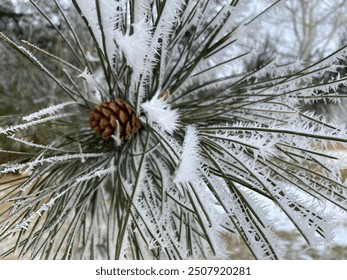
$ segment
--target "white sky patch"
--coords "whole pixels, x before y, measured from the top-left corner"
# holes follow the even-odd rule
[[[152,123],[157,123],[161,129],[165,131],[170,134],[171,134],[177,129],[178,125],[179,114],[178,114],[177,110],[171,110],[167,102],[161,98],[155,96],[149,101],[144,102],[141,106],[147,116],[149,124],[152,125]]]
[[[184,140],[182,152],[179,164],[175,174],[174,183],[176,184],[180,184],[196,181],[199,177],[200,162],[199,147],[199,141],[195,127],[191,126],[187,127],[186,135]]]

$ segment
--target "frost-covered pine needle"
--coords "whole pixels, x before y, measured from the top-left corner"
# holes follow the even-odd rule
[[[39,111],[23,117],[23,120],[28,121],[28,122],[34,120],[34,119],[38,119],[45,115],[54,115],[59,111],[65,107],[65,106],[73,104],[75,104],[77,103],[72,101],[70,102],[66,102],[48,107],[49,108],[45,108]]]
[[[184,139],[182,151],[178,167],[174,176],[174,182],[177,184],[182,184],[191,182],[195,182],[199,177],[200,168],[201,162],[200,156],[199,141],[196,129],[192,126],[188,126],[186,132],[185,139]]]
[[[72,116],[73,116],[77,113],[63,113],[61,114],[55,115],[48,117],[43,118],[36,120],[31,121],[23,124],[13,125],[10,126],[5,128],[0,128],[0,134],[6,134],[11,133],[34,126],[38,124],[40,124],[51,121],[59,119],[66,118]]]
[[[179,112],[175,109],[170,109],[170,105],[162,98],[155,96],[149,101],[144,102],[141,106],[145,113],[147,117],[150,124],[154,123],[158,124],[161,129],[167,133],[171,134],[178,128],[179,116]]]

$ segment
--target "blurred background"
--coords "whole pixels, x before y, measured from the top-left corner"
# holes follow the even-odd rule
[[[241,67],[249,69],[258,68],[274,56],[283,63],[298,61],[304,65],[308,65],[324,57],[343,45],[347,44],[347,0],[294,0],[285,2],[279,11],[273,10],[273,16],[268,18],[256,32],[262,34],[249,38],[248,44],[264,50]],[[65,59],[73,64],[77,59],[63,41],[59,33],[69,34],[69,27],[63,24],[62,16],[55,2],[59,4],[76,28],[74,28],[83,44],[92,47],[88,51],[92,57],[93,51],[90,36],[83,36],[87,31],[81,19],[74,11],[70,0],[46,1],[42,0],[34,1],[49,15],[49,19],[56,27],[55,29],[28,0],[0,0],[0,31],[16,42],[23,40],[27,41],[57,56]],[[0,125],[10,118],[14,123],[23,114],[28,114],[34,111],[56,103],[62,100],[63,94],[57,85],[32,64],[4,43],[0,41]],[[335,243],[328,249],[324,246],[313,249],[309,247],[296,231],[286,223],[285,217],[281,217],[274,208],[270,212],[278,222],[276,226],[287,259],[347,259],[347,222],[344,213],[334,214],[334,218],[338,221],[338,226],[334,229],[336,234]],[[346,86],[341,86],[336,90],[341,97],[340,104],[333,103],[329,98],[302,104],[302,110],[310,110],[324,116],[328,121],[343,125],[347,124],[347,90]],[[0,135],[0,164],[16,158],[15,154],[6,153],[6,149],[21,151],[27,149],[19,143],[10,142],[4,137]],[[230,245],[233,259],[248,259],[252,258],[247,249],[236,243]],[[249,14],[258,13],[273,2],[269,0],[249,1]],[[52,63],[50,69],[59,79],[66,79],[63,69],[63,65]],[[34,134],[32,139],[37,143],[44,142],[44,135]],[[341,66],[337,71],[342,74],[347,70],[346,65],[341,60]],[[326,80],[333,79],[334,74],[328,72],[323,75]],[[335,213],[336,209],[331,206],[327,210]],[[32,53],[42,56],[33,48]]]

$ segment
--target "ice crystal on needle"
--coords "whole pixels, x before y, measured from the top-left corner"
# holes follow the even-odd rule
[[[175,174],[174,182],[177,184],[182,183],[188,183],[193,182],[197,180],[199,176],[200,163],[199,152],[199,141],[197,136],[197,132],[195,128],[188,125],[185,138],[183,144],[182,152],[179,164]]]
[[[169,105],[166,101],[161,98],[155,96],[149,101],[147,101],[142,104],[142,108],[146,114],[149,122],[151,124],[155,123],[159,125],[160,129],[167,132],[171,134],[177,129],[178,125],[179,116],[178,111],[174,109],[175,110],[170,109]]]

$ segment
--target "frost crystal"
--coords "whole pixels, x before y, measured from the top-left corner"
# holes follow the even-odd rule
[[[144,102],[141,106],[147,116],[149,124],[157,123],[162,130],[168,132],[166,133],[172,134],[178,127],[178,123],[179,115],[176,109],[172,110],[169,105],[164,99],[155,96],[149,101]]]
[[[124,35],[117,31],[115,38],[116,42],[119,46],[120,49],[124,54],[130,67],[132,68],[136,75],[143,73],[145,69],[144,66],[145,58],[150,55],[149,48],[150,36],[149,27],[143,21],[133,24],[134,30],[133,34],[129,35],[128,33]]]
[[[92,0],[75,0],[81,10],[83,16],[87,18],[91,29],[92,29],[98,44],[101,49],[105,45],[106,50],[104,53],[109,60],[110,63],[112,64],[113,53],[114,54],[116,50],[116,46],[114,42],[114,27],[115,23],[119,20],[116,12],[120,5],[117,1],[111,0],[96,1]],[[98,15],[100,11],[100,22]],[[101,29],[100,24],[103,28]]]
[[[24,120],[27,121],[33,121],[31,120],[36,119],[40,118],[45,115],[53,115],[57,112],[65,107],[65,106],[73,104],[76,104],[76,102],[64,102],[64,103],[45,108],[39,111],[29,115],[23,117]]]
[[[199,177],[199,172],[201,161],[199,154],[199,141],[196,129],[192,126],[188,126],[187,129],[184,141],[183,146],[182,152],[179,164],[175,174],[174,181],[177,184],[181,184],[188,183],[196,181]]]

